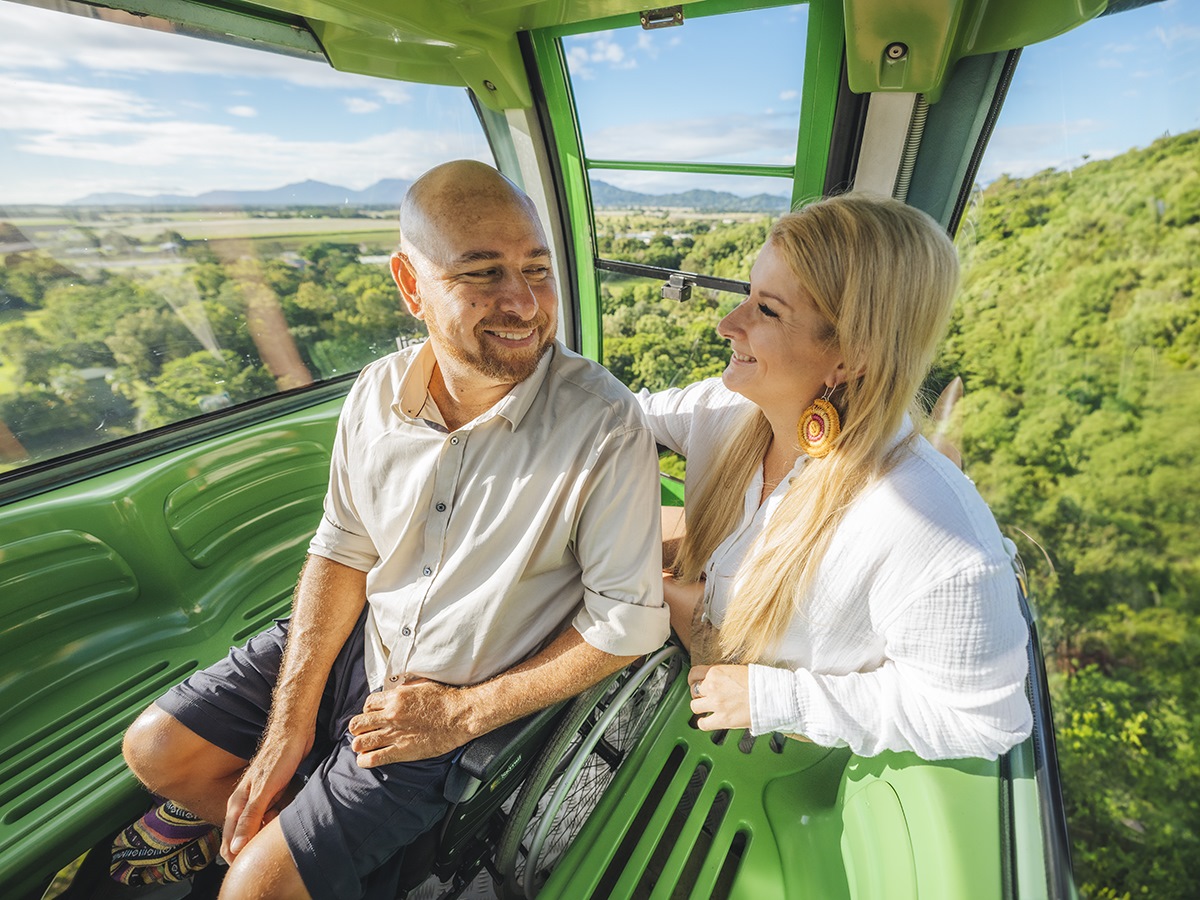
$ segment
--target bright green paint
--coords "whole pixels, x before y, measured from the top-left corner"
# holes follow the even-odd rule
[[[581,139],[574,110],[574,102],[560,40],[543,32],[532,35],[534,55],[542,83],[550,125],[550,131],[560,168],[562,193],[560,197],[574,251],[576,284],[569,286],[575,290],[578,304],[577,312],[580,331],[579,353],[592,359],[601,360],[601,341],[602,329],[597,272],[594,265],[595,249],[590,191],[584,165]]]
[[[891,0],[845,0],[845,31],[847,38],[847,67],[850,89],[856,92],[883,91],[922,92],[935,102],[940,96],[944,81],[959,58],[1021,47],[1054,37],[1095,17],[1105,9],[1108,0],[1026,0],[1022,2],[992,3],[984,0],[912,0],[900,5]],[[891,58],[887,48],[903,45],[904,51]]]
[[[750,837],[730,893],[731,900],[760,900],[765,897],[816,898],[823,900],[1003,900],[1000,782],[996,761],[974,760],[927,762],[910,753],[884,753],[869,759],[799,741],[786,740],[778,754],[760,737],[748,755],[738,748],[743,732],[731,731],[721,745],[691,725],[686,683],[681,675],[647,731],[648,736],[624,764],[540,896],[546,900],[571,900],[592,896],[613,860],[615,880],[605,897],[645,896],[638,887],[664,835],[677,834],[670,853],[659,850],[651,899],[686,896],[679,883],[692,884],[691,898],[708,898],[728,848],[739,831]],[[623,844],[661,772],[664,788],[639,837]],[[723,818],[704,833],[702,826],[718,791],[731,795]],[[690,807],[679,813],[679,802],[698,767],[709,773]],[[672,773],[672,753],[683,758]]]

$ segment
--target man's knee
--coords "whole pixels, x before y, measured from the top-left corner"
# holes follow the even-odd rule
[[[236,857],[222,883],[220,900],[309,900],[310,896],[289,851],[278,820],[274,820],[263,828]]]
[[[151,790],[164,796],[171,796],[171,788],[182,779],[219,777],[246,765],[244,761],[220,749],[193,732],[157,705],[152,704],[140,714],[126,732],[122,748],[125,761],[133,773]]]

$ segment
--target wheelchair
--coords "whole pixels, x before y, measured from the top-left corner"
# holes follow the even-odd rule
[[[655,653],[609,677],[578,696],[496,730],[468,744],[450,772],[444,792],[451,805],[440,824],[406,849],[397,900],[455,900],[479,883],[484,872],[491,876],[494,896],[507,900],[535,897],[605,791],[619,767],[645,735],[662,702],[684,665],[680,647],[669,643]]]

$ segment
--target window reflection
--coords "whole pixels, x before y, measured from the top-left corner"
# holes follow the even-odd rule
[[[0,172],[0,473],[347,374],[423,334],[422,324],[406,315],[385,263],[397,240],[397,209],[410,180],[435,163],[458,157],[491,158],[466,91],[369,79],[337,72],[324,64],[0,2],[0,53],[8,60],[0,76],[0,143],[6,163]]]

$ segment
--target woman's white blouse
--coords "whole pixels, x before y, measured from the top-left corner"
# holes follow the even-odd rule
[[[921,437],[909,442],[902,460],[854,501],[833,537],[813,583],[779,648],[776,665],[750,665],[751,731],[757,735],[773,731],[800,734],[823,746],[846,746],[865,757],[886,750],[912,750],[923,758],[996,757],[1028,736],[1033,721],[1025,690],[1028,631],[1018,606],[1012,544],[1001,535],[986,504],[966,476]],[[749,403],[714,379],[686,387],[638,397],[658,441],[687,458],[688,482],[704,478]],[[746,553],[776,510],[789,482],[810,460],[803,454],[793,470],[760,507],[763,478],[760,466],[747,490],[741,520],[712,556],[706,570],[705,613],[719,627]]]

